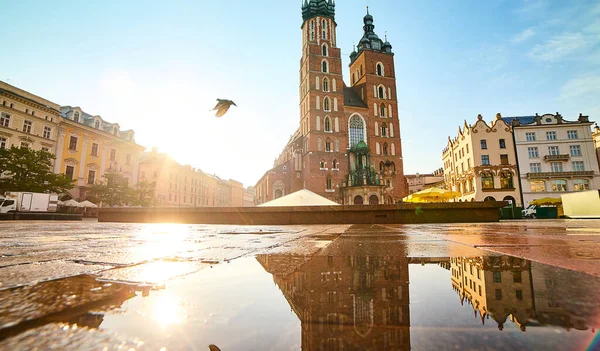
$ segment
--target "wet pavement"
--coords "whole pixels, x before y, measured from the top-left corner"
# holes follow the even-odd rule
[[[157,224],[131,224],[36,222],[5,222],[0,225],[0,350],[207,350],[210,343],[224,350],[593,350],[600,349],[600,261],[600,221],[556,221],[522,221],[469,225],[356,225],[257,227]]]

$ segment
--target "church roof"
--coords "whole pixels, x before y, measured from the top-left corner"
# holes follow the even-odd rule
[[[335,3],[331,0],[305,0],[302,9],[302,16],[304,21],[317,16],[328,17],[335,19]]]
[[[348,87],[344,87],[344,104],[345,106],[349,106],[363,108],[368,108],[368,107],[365,103],[360,97],[354,90],[353,88]]]

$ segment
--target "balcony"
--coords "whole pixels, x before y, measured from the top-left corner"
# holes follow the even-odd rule
[[[570,155],[568,154],[563,154],[559,155],[548,155],[544,156],[544,161],[548,162],[555,161],[567,161],[570,159]]]
[[[527,173],[527,179],[538,179],[561,178],[585,177],[594,177],[594,171],[570,171],[568,172],[549,172],[531,173]]]

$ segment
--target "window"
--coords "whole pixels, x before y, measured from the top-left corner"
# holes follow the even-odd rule
[[[33,122],[28,120],[25,120],[23,126],[23,132],[27,133],[31,133],[32,127]]]
[[[325,125],[325,132],[330,132],[332,131],[331,126],[331,119],[327,116],[325,119],[324,123]]]
[[[0,127],[9,127],[10,123],[11,116],[5,113],[2,113],[0,117]]]
[[[485,189],[494,189],[494,178],[492,173],[483,173],[482,176],[482,188]]]
[[[116,127],[113,128],[113,133],[114,135],[118,135],[118,128]]]
[[[541,163],[530,163],[530,172],[533,173],[540,173],[542,172],[541,167]]]
[[[329,92],[329,81],[326,77],[324,78],[323,79],[322,88],[324,89],[321,89],[325,92]]]
[[[364,141],[364,133],[365,129],[363,119],[357,115],[355,115],[350,118],[349,127],[350,148],[356,146],[360,141]]]
[[[78,138],[74,136],[70,136],[69,144],[68,149],[74,151],[78,150],[77,149]]]
[[[502,189],[512,189],[514,188],[513,183],[513,179],[512,175],[513,174],[508,171],[502,171],[504,172],[500,172],[500,176],[501,186]]]
[[[91,151],[91,155],[97,157],[98,155],[98,149],[99,145],[96,143],[92,143]]]
[[[110,161],[115,161],[116,159],[116,151],[115,149],[111,149],[110,156]]]
[[[326,39],[327,38],[326,35],[326,23],[324,19],[322,22],[322,39]]]
[[[331,147],[331,142],[329,138],[328,138],[325,143],[325,151],[327,152],[331,152],[333,151]]]
[[[578,139],[578,135],[577,131],[567,131],[568,140],[569,139]]]
[[[42,147],[41,149],[42,151],[50,153],[50,148],[48,147]]]
[[[383,103],[380,107],[380,116],[383,117],[381,118],[386,117],[386,108],[384,104]]]
[[[322,55],[324,56],[328,56],[328,52],[327,45],[323,45],[322,48]]]
[[[552,183],[552,191],[557,192],[566,192],[567,190],[567,181],[565,180],[554,180],[550,183]]]
[[[519,300],[523,300],[523,295],[522,290],[518,289],[520,290],[516,290],[516,298]]]
[[[573,156],[581,156],[581,149],[580,145],[571,145],[570,148],[570,155]]]
[[[96,121],[95,119],[94,126],[96,129],[100,129],[100,123],[97,119]]]
[[[131,154],[127,154],[126,157],[126,165],[130,165],[131,163]]]
[[[572,164],[572,170],[578,172],[580,172],[585,171],[584,164],[584,162],[582,161],[573,161]]]
[[[551,165],[551,171],[554,172],[563,172],[563,168],[562,163],[556,162],[552,162]]]
[[[95,184],[95,180],[96,172],[95,170],[89,170],[88,173],[88,180],[87,184],[89,185],[93,185]]]
[[[384,99],[385,97],[385,91],[384,87],[381,87],[381,85],[378,89],[378,98],[380,99]]]
[[[534,192],[546,192],[545,181],[531,181],[530,183],[531,191]]]
[[[80,116],[79,112],[75,112],[74,114],[74,118],[73,119],[75,122],[79,122],[80,120]]]
[[[339,165],[337,160],[335,158],[332,163],[332,169],[336,170],[339,169]]]
[[[66,168],[65,172],[65,176],[69,179],[73,180],[74,174],[74,167],[72,166],[67,165]]]
[[[324,60],[322,63],[322,72],[324,73],[328,73],[328,65],[327,61]]]
[[[51,130],[53,130],[49,127],[45,126],[44,129],[43,134],[43,138],[48,139],[52,138],[51,137]]]
[[[502,279],[501,272],[493,272],[493,283],[501,283],[502,281]]]
[[[550,131],[552,132],[546,132],[547,141],[548,140],[556,140],[556,132],[554,131]]]
[[[8,142],[6,138],[2,137],[0,137],[0,149],[7,149]]]
[[[383,155],[388,156],[388,145],[389,144],[385,143],[383,145]]]
[[[333,189],[332,186],[332,181],[330,177],[328,177],[327,180],[326,184],[326,188],[327,190],[331,190]]]
[[[585,191],[590,190],[589,185],[589,181],[584,179],[575,179],[573,182],[574,187],[574,191]]]
[[[554,156],[559,155],[559,147],[557,146],[549,146],[548,151],[549,149],[549,155],[553,155]]]
[[[383,123],[381,129],[381,136],[383,137],[387,137],[387,127],[386,123]]]
[[[324,111],[330,112],[331,111],[330,108],[330,101],[328,97],[325,97],[323,100],[323,107]]]
[[[29,148],[29,144],[26,142],[21,142],[20,145],[21,148]]]
[[[481,149],[487,149],[487,141],[485,140],[481,140],[480,142],[481,146]]]
[[[326,168],[326,162],[323,160],[321,160],[320,163],[320,168],[321,170],[325,170]]]
[[[526,140],[529,141],[536,141],[536,136],[535,132],[527,132],[526,135]]]
[[[507,154],[502,154],[501,156],[500,154],[501,164],[502,165],[509,165],[509,161],[508,156]]]
[[[505,149],[506,148],[506,144],[505,139],[500,139],[499,141],[499,145],[501,149]]]
[[[482,155],[481,157],[481,161],[482,165],[490,165],[490,162],[489,155]]]
[[[514,272],[513,273],[513,282],[516,283],[522,283],[522,275],[520,271],[516,271]]]
[[[529,158],[539,158],[539,151],[537,147],[530,147],[529,146],[528,151]]]

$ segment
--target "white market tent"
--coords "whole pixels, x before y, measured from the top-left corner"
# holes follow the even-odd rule
[[[71,199],[64,202],[63,201],[63,206],[70,207],[85,207],[80,203],[75,200]]]
[[[81,207],[88,208],[97,208],[99,207],[95,204],[87,200],[84,201],[80,203]]]
[[[260,207],[283,207],[306,206],[339,206],[339,204],[323,197],[306,189],[304,189],[296,192],[271,201],[257,206]]]

